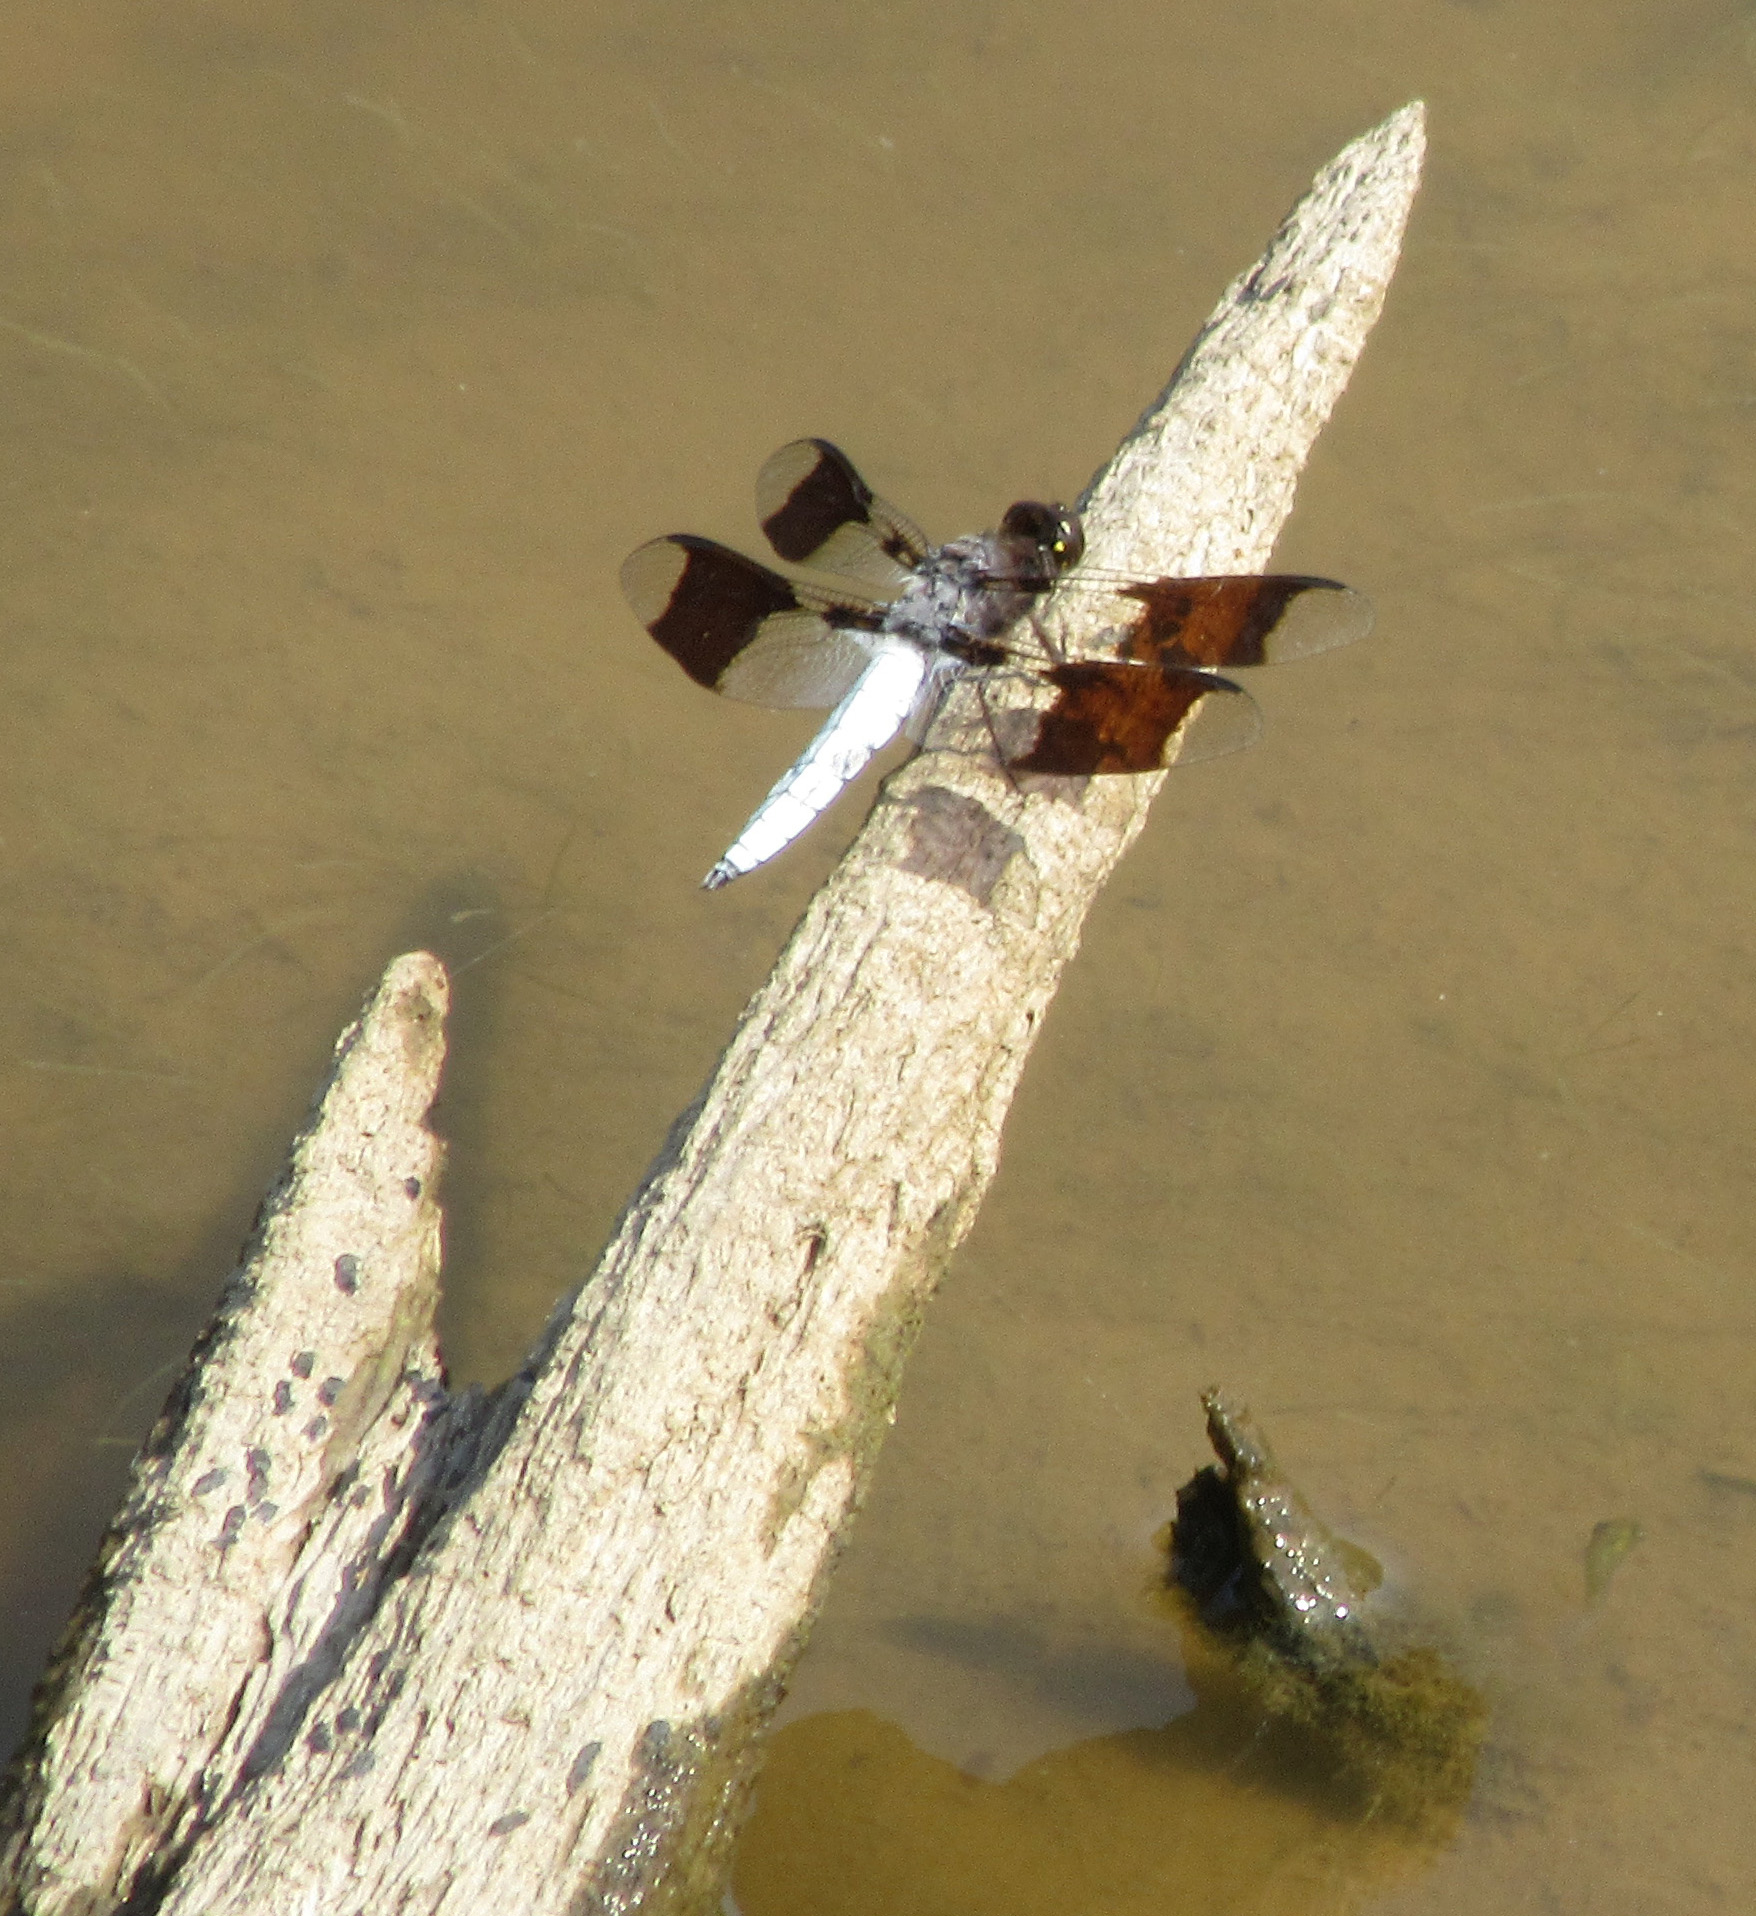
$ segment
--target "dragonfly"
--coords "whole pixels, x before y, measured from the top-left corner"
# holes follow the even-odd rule
[[[878,753],[901,734],[920,741],[953,684],[971,675],[1026,674],[1042,693],[1035,710],[1002,712],[986,726],[992,751],[1008,774],[1068,777],[1152,772],[1248,746],[1261,730],[1256,701],[1220,671],[1316,654],[1365,636],[1373,619],[1367,598],[1330,578],[1285,574],[1115,579],[1081,567],[1085,533],[1074,508],[1024,499],[1010,506],[995,530],[931,545],[916,524],[874,493],[842,450],[823,438],[805,438],[782,447],[761,467],[756,490],[758,521],[779,559],[834,579],[798,579],[698,534],[671,533],[636,548],[620,569],[624,595],[650,634],[696,683],[728,697],[777,708],[832,707],[827,721],[702,882],[714,891],[768,862],[800,837]],[[1101,657],[1063,657],[1033,616],[1051,590],[1064,585],[1108,592],[1117,606],[1111,650]]]

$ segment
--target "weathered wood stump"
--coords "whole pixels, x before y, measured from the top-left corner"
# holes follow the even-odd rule
[[[445,980],[430,957],[400,959],[340,1051],[336,1074],[209,1332],[142,1457],[12,1773],[0,1847],[0,1909],[63,1916],[119,1909],[220,1913],[708,1908],[716,1903],[757,1737],[802,1639],[885,1426],[920,1314],[992,1176],[1009,1099],[1095,894],[1144,821],[1156,777],[1023,790],[976,755],[926,752],[889,779],[870,821],[808,911],[586,1283],[562,1303],[522,1371],[489,1402],[444,1394],[429,1326],[436,1280],[435,1144],[420,1122],[437,1083]],[[1229,290],[1160,399],[1084,499],[1090,564],[1139,576],[1261,569],[1291,506],[1297,476],[1378,315],[1418,179],[1424,127],[1418,105],[1398,113],[1326,167],[1259,263]],[[1069,599],[1051,614],[1070,646],[1095,643],[1105,621]]]

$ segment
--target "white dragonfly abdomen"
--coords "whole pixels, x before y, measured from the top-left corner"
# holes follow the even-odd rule
[[[881,643],[870,664],[793,766],[782,776],[736,840],[703,881],[705,888],[718,889],[773,858],[810,827],[880,750],[898,735],[922,698],[934,662],[915,643]]]

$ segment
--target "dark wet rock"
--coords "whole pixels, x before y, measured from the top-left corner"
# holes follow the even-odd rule
[[[1353,1809],[1438,1841],[1454,1830],[1470,1793],[1486,1712],[1485,1702],[1430,1645],[1390,1642],[1388,1629],[1371,1618],[1367,1601],[1382,1579],[1375,1559],[1329,1530],[1283,1472],[1248,1411],[1216,1390],[1202,1396],[1218,1465],[1204,1467],[1180,1491],[1172,1535],[1171,1582],[1193,1608],[1195,1626],[1230,1655],[1234,1674],[1272,1727],[1302,1746],[1297,1763]]]
[[[1382,1578],[1378,1564],[1366,1553],[1337,1539],[1284,1474],[1247,1410],[1213,1390],[1203,1396],[1210,1440],[1222,1463],[1202,1469],[1179,1493],[1171,1575],[1199,1603],[1204,1620],[1218,1629],[1235,1628],[1273,1643],[1289,1659],[1313,1667],[1378,1661],[1370,1639],[1358,1620],[1359,1605]]]

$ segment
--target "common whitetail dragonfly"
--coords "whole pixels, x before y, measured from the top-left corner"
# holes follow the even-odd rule
[[[918,739],[952,682],[969,672],[1028,672],[1048,693],[1040,711],[999,716],[1025,724],[987,727],[994,752],[1010,773],[1074,776],[1152,771],[1250,744],[1260,728],[1255,700],[1216,671],[1306,656],[1362,637],[1372,624],[1369,601],[1337,581],[1298,575],[1251,575],[1135,580],[1077,577],[1117,601],[1115,657],[1065,659],[1038,632],[1034,652],[1006,635],[1082,558],[1085,538],[1077,513],[1066,507],[1022,500],[1008,509],[997,530],[930,546],[916,525],[872,492],[845,454],[824,439],[801,439],[782,448],[764,464],[755,489],[761,528],[781,560],[846,578],[845,588],[794,580],[712,539],[672,533],[637,548],[620,569],[624,594],[651,634],[696,682],[730,697],[775,707],[833,707],[830,718],[703,881],[715,890],[771,859],[804,832],[880,749],[905,730]]]

